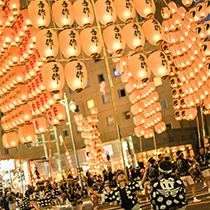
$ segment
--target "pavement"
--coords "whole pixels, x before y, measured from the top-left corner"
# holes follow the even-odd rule
[[[202,201],[201,202],[195,203],[193,203],[193,198],[190,187],[188,187],[187,192],[187,197],[188,203],[187,210],[210,210],[210,195],[208,192],[208,188],[206,188],[202,189],[202,183],[196,183],[196,190],[197,198]],[[100,210],[122,210],[124,209],[119,206],[110,205],[106,203],[102,205],[100,205]],[[151,209],[150,202],[146,202],[145,198],[144,197],[140,195],[139,197],[141,201],[140,200],[140,204],[143,210],[149,210]],[[83,204],[84,202],[83,210],[93,210],[93,207],[89,198],[85,198]]]

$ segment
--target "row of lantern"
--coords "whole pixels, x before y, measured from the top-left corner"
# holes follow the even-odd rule
[[[156,10],[154,1],[152,0],[148,3],[147,0],[133,0],[135,1],[127,0],[115,0],[114,2],[110,0],[98,0],[95,4],[96,13],[99,20],[102,24],[106,25],[112,23],[116,22],[116,16],[120,17],[120,20],[124,22],[128,22],[134,19],[136,15],[135,8],[141,17],[148,18],[148,19],[153,17]],[[71,1],[66,1],[58,0],[52,4],[52,13],[54,20],[59,27],[70,27],[76,20],[79,25],[82,26],[92,25],[94,21],[94,11],[93,6],[89,0],[76,0],[72,6]],[[51,21],[51,15],[50,8],[46,0],[34,0],[30,2],[28,7],[31,20],[34,26],[38,28],[41,27],[48,27]]]
[[[97,115],[98,111],[96,107],[92,107],[90,110],[91,115],[90,115],[86,118],[87,119],[83,118],[82,114],[75,115],[74,118],[78,127],[78,129],[81,133],[81,135],[84,140],[84,142],[86,146],[86,155],[89,159],[89,161],[90,169],[94,168],[97,164],[98,165],[101,167],[103,167],[104,159],[103,161],[102,153],[101,140],[99,139],[100,135],[100,134],[97,127],[98,118]]]

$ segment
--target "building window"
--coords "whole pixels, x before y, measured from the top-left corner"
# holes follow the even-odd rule
[[[68,129],[65,129],[64,131],[63,129],[63,133],[64,137],[69,137],[69,133]]]
[[[110,102],[109,95],[110,94],[104,94],[106,95],[102,95],[102,99],[104,104],[109,103]]]
[[[55,135],[54,134],[50,134],[50,138],[51,140],[55,140]]]
[[[114,76],[116,77],[122,75],[121,71],[120,73],[116,68],[113,68]]]
[[[78,114],[79,110],[79,105],[77,103],[76,106],[75,112],[77,112]]]
[[[114,117],[113,116],[109,116],[105,119],[107,119],[107,123],[108,125],[112,125],[115,124],[114,119]]]
[[[166,124],[166,129],[172,129],[172,125],[173,124],[170,123]]]
[[[168,108],[166,99],[162,99],[164,100],[159,100],[159,102],[161,105],[162,110],[165,109],[167,109]]]
[[[119,98],[125,97],[126,95],[125,89],[120,89],[122,90],[118,90]]]
[[[5,154],[9,154],[9,150],[5,148],[4,147],[5,153]]]
[[[105,81],[104,73],[98,75],[98,80],[100,84],[102,82]]]
[[[131,116],[129,111],[127,111],[123,112],[123,114],[124,120],[128,120],[132,117]]]
[[[27,146],[28,149],[32,147],[32,144],[30,143],[28,143]]]
[[[85,88],[90,87],[89,77],[87,80],[87,84]]]
[[[101,57],[100,53],[99,56],[94,60],[95,62],[96,63],[102,60],[100,59]]]
[[[95,106],[94,101],[95,100],[91,99],[87,101],[87,105],[88,109],[90,109],[94,107]]]

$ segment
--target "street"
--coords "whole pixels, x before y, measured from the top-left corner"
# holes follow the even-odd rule
[[[192,196],[190,187],[188,187],[187,192],[187,196],[188,204],[187,209],[190,210],[210,210],[210,194],[208,194],[208,192],[207,188],[203,189],[201,183],[198,183],[196,184],[197,198],[201,200],[201,202],[195,203],[192,202]],[[104,203],[106,204],[100,205],[100,209],[103,210],[122,210],[124,209],[118,206],[108,205],[110,204]],[[143,197],[142,200],[140,195],[140,197],[141,201],[140,204],[143,210],[147,210],[151,209],[150,204],[150,202],[146,202]],[[83,209],[86,210],[93,210],[93,207],[89,199],[85,199],[84,201],[84,205]]]

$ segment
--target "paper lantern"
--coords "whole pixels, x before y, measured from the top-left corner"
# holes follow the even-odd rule
[[[177,13],[182,19],[184,19],[186,13],[186,9],[182,6],[180,6],[179,8],[178,6]],[[183,22],[182,20],[182,24],[183,26]]]
[[[145,123],[145,119],[146,119],[143,113],[141,113],[139,114],[134,117],[133,116],[133,121],[136,126],[137,126],[141,125]]]
[[[24,144],[25,143],[29,143],[33,141],[34,141],[35,137],[35,129],[33,125],[34,124],[26,124],[25,126],[24,124],[22,128],[21,126],[18,130],[19,140],[22,141],[20,142]]]
[[[55,92],[54,93],[58,92],[63,89],[65,83],[63,67],[60,63],[56,62],[52,61],[54,62],[49,62],[47,63],[43,66],[41,71],[43,79],[43,83],[46,88],[47,89],[51,92]]]
[[[10,132],[5,135],[7,135],[6,140],[7,140],[7,144],[9,147],[10,148],[14,148],[18,146],[18,136],[16,132]]]
[[[9,134],[6,133],[2,135],[2,141],[4,148],[9,149],[10,148],[8,143],[7,142],[7,135]]]
[[[55,98],[54,98],[52,93],[51,93],[47,90],[43,91],[43,92],[42,96],[39,97],[42,97],[43,95],[44,101],[44,105],[45,103],[44,107],[46,110],[50,108],[49,107],[55,104],[56,102]]]
[[[5,14],[3,10],[0,10],[0,28],[4,27],[5,25]]]
[[[205,6],[205,2],[204,2],[197,4],[196,8],[196,12],[200,19],[202,19],[206,18],[206,17],[208,14],[208,12]]]
[[[171,14],[169,8],[167,7],[162,7],[161,11],[161,15],[163,19],[169,19]]]
[[[60,122],[64,121],[66,118],[66,110],[64,105],[60,103],[55,104],[52,108],[51,108],[56,119]]]
[[[74,14],[73,7],[70,1],[60,0],[56,1],[55,1],[52,6],[52,12],[54,19],[56,23],[59,27],[71,26],[74,22]]]
[[[102,50],[102,43],[99,31],[93,27],[88,27],[84,29],[83,29],[80,34],[80,38],[83,50],[85,53],[87,55],[91,57],[96,58],[98,57]]]
[[[50,105],[48,104],[47,103],[45,100],[43,93],[41,96],[40,95],[38,99],[40,103],[40,107],[39,111],[42,113],[43,113],[47,110],[50,109]]]
[[[85,64],[82,62],[74,60],[65,65],[65,76],[67,83],[70,88],[76,92],[80,92],[86,87],[87,83],[87,70]]]
[[[12,68],[12,72],[13,80],[14,84],[23,83],[25,79],[24,70],[23,66],[15,66]]]
[[[191,109],[187,109],[186,112],[186,120],[189,121],[194,120],[196,118],[197,114],[197,109],[195,108],[189,108]]]
[[[14,39],[13,32],[14,34],[14,30],[10,27],[6,27],[2,29],[1,32],[1,38],[2,42],[6,44],[7,45],[12,43]]]
[[[26,102],[29,98],[28,88],[27,84],[21,84],[23,85],[18,85],[17,90],[17,96],[22,102]]]
[[[104,40],[106,44],[108,49],[112,52],[119,54],[123,51],[125,47],[125,43],[122,30],[119,26],[115,25],[111,25],[109,26],[108,26],[104,29],[103,34]]]
[[[41,134],[45,133],[47,129],[47,125],[46,118],[44,117],[40,117],[38,118],[37,118],[33,120],[32,121],[33,124],[35,128],[36,134]]]
[[[149,68],[148,69],[147,61],[147,57],[143,54],[139,53],[131,56],[128,60],[128,65],[132,75],[135,79],[145,82],[150,78],[151,72]]]
[[[177,121],[181,121],[182,119],[181,111],[179,110],[175,112],[175,118]]]
[[[170,74],[170,65],[167,57],[165,53],[161,51],[156,51],[152,53],[151,53],[148,58],[148,66],[153,73],[156,77],[159,77],[163,79],[167,78]]]
[[[78,57],[81,51],[81,46],[79,33],[75,30],[73,29],[65,29],[59,33],[59,45],[61,50],[63,54],[66,58],[71,58]]]
[[[94,20],[94,14],[92,5],[90,1],[88,0],[78,0],[74,2],[73,7],[75,18],[75,19],[80,26],[85,26],[93,24]]]
[[[145,128],[142,124],[141,126],[137,126],[134,130],[136,136],[139,137],[144,136],[145,132]]]
[[[203,55],[206,55],[204,56],[209,57],[210,55],[210,42],[208,41],[204,41],[201,48],[202,50]]]
[[[144,17],[142,18],[146,18],[148,19],[153,18],[156,11],[156,9],[155,2],[153,0],[149,1],[145,0],[134,0],[133,2],[136,9],[140,16]]]
[[[174,14],[177,10],[177,6],[175,2],[169,2],[167,6],[168,6],[172,14]]]
[[[135,89],[136,89],[138,85],[138,81],[136,79],[132,78],[132,80],[131,78],[125,86],[125,90],[129,93],[130,93]]]
[[[56,57],[56,56],[58,52],[58,41],[56,32],[52,29],[42,29],[37,33],[36,40],[36,45],[39,52],[41,56],[45,58],[49,58]]]
[[[205,1],[205,6],[207,10],[208,14],[210,11],[210,1],[208,0]]]
[[[144,47],[145,42],[145,38],[142,30],[139,24],[134,22],[126,24],[123,28],[123,32],[126,43],[131,49],[139,51],[140,50]]]
[[[144,108],[144,104],[140,101],[138,101],[138,102],[133,104],[131,107],[131,112],[133,115],[137,115],[139,113],[143,112]]]
[[[135,16],[135,10],[134,6],[133,1],[129,0],[115,0],[114,3],[116,11],[117,14],[120,20],[124,22],[128,22],[133,20]]]
[[[141,91],[140,90],[136,90],[134,91],[129,95],[129,99],[132,104],[133,104],[140,100],[141,98]]]
[[[154,136],[154,132],[153,129],[147,129],[145,132],[144,137],[145,139],[152,138]]]
[[[193,2],[193,0],[182,0],[182,4],[187,7],[189,7]]]
[[[24,36],[21,34],[22,32],[27,30],[29,26],[32,26],[32,24],[29,14],[29,10],[27,9],[22,9],[19,14],[19,18],[17,19],[17,23],[19,26],[20,37]]]
[[[152,45],[156,45],[159,46],[163,44],[164,42],[165,37],[164,33],[162,29],[162,27],[159,22],[155,19],[150,19],[143,23],[142,28],[144,34],[146,38]]]
[[[114,23],[116,20],[116,11],[113,1],[109,0],[98,0],[95,4],[96,12],[99,20],[103,25],[107,25],[111,23]]]
[[[31,1],[28,7],[28,10],[31,21],[33,25],[37,28],[43,27],[47,27],[50,23],[50,9],[48,4],[47,1],[43,0],[35,0]]]

